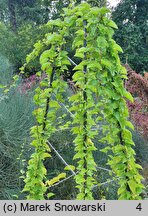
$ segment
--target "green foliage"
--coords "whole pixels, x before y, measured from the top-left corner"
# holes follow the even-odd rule
[[[118,5],[112,15],[113,20],[116,22],[119,28],[116,32],[115,35],[115,39],[122,47],[125,53],[121,55],[121,59],[124,63],[127,60],[131,67],[138,72],[148,71],[147,64],[148,48],[147,27],[147,19],[148,1],[146,0],[122,0]]]
[[[126,104],[126,99],[133,101],[132,96],[125,90],[122,78],[127,78],[125,70],[120,63],[118,52],[122,52],[121,48],[112,38],[114,31],[117,27],[115,23],[109,19],[107,15],[109,11],[107,8],[90,7],[89,3],[83,3],[75,7],[71,6],[64,9],[64,13],[61,19],[54,20],[48,23],[49,33],[47,33],[44,39],[35,44],[35,49],[27,57],[27,65],[35,59],[39,58],[42,71],[46,74],[45,78],[37,89],[34,98],[36,109],[34,112],[37,124],[31,128],[31,134],[33,139],[32,144],[35,148],[35,152],[32,155],[28,165],[28,169],[26,174],[24,191],[29,193],[26,199],[44,199],[48,191],[48,186],[59,182],[61,175],[47,181],[47,170],[43,162],[51,157],[51,151],[48,140],[56,132],[60,125],[57,125],[56,119],[57,113],[60,108],[60,104],[64,102],[63,94],[67,85],[61,78],[64,72],[68,70],[69,61],[68,54],[64,49],[67,43],[67,36],[72,28],[75,38],[72,44],[75,55],[79,60],[79,64],[73,68],[75,72],[73,76],[73,80],[78,88],[77,93],[71,96],[69,100],[68,112],[70,112],[73,120],[68,122],[61,128],[65,128],[72,126],[71,132],[75,137],[74,141],[75,145],[75,153],[73,160],[77,161],[76,169],[78,173],[75,175],[76,187],[78,190],[77,199],[82,200],[88,200],[93,199],[92,189],[96,183],[96,164],[94,160],[94,152],[99,148],[96,148],[94,141],[98,133],[96,129],[103,117],[107,122],[102,126],[104,137],[99,141],[109,146],[101,151],[108,153],[108,164],[112,170],[112,174],[116,176],[119,180],[119,186],[118,193],[119,199],[133,200],[134,199],[141,199],[140,195],[144,187],[141,182],[142,177],[137,170],[142,167],[135,163],[132,135],[128,128],[133,128],[132,124],[128,121],[128,110]],[[62,174],[62,178],[66,176]],[[49,196],[53,195],[49,193]]]
[[[33,154],[28,167],[27,176],[25,180],[26,185],[23,191],[31,191],[30,195],[26,198],[31,199],[43,199],[48,186],[48,184],[42,182],[46,179],[47,170],[44,166],[43,162],[47,156],[48,151],[48,157],[51,157],[50,152],[51,151],[47,143],[48,139],[52,133],[56,131],[55,125],[56,117],[56,113],[59,107],[58,101],[63,101],[61,93],[64,92],[65,87],[65,83],[60,78],[61,73],[67,68],[66,64],[70,64],[67,58],[67,53],[62,50],[63,39],[61,34],[55,33],[54,32],[54,36],[47,34],[46,39],[44,43],[47,45],[51,45],[50,49],[46,50],[41,54],[40,59],[41,68],[43,68],[46,73],[46,79],[40,83],[40,87],[36,88],[36,93],[34,97],[34,100],[38,108],[34,112],[38,124],[31,129],[31,134],[34,139],[32,144],[36,149],[35,153]],[[28,64],[34,56],[33,54],[38,55],[38,53],[34,52],[27,57]],[[40,43],[35,45],[36,50],[40,50]],[[57,95],[55,99],[52,98],[53,95]],[[55,74],[56,76],[56,80],[54,80]],[[47,86],[49,82],[49,87]],[[58,67],[60,68],[58,71]],[[44,89],[42,88],[44,85]],[[52,182],[52,180],[49,181]]]
[[[38,39],[43,37],[47,30],[45,32],[45,26],[35,27],[34,27],[30,24],[25,24],[18,28],[18,34],[15,34],[12,30],[11,32],[10,28],[1,23],[0,24],[0,40],[4,42],[0,44],[0,50],[1,54],[8,58],[11,63],[14,67],[15,72],[18,72],[19,67],[23,64],[24,64],[26,56],[33,48],[34,43],[38,40]],[[36,61],[32,66],[33,69],[27,68],[27,72],[25,74],[26,76],[34,73],[34,70],[37,71],[39,67],[39,65]],[[34,35],[34,37],[31,36]]]
[[[1,0],[0,3],[0,10],[1,14],[0,19],[11,26],[12,30],[16,30],[19,27],[25,22],[23,21],[36,25],[42,24],[46,22],[48,18],[47,7],[43,7],[45,6],[45,1],[35,0],[27,0],[23,1],[17,0]],[[16,25],[15,27],[13,26]]]
[[[43,1],[33,1],[35,0],[29,1],[15,1],[10,0],[6,1],[0,1],[0,39],[2,42],[0,45],[0,50],[1,54],[5,55],[14,66],[14,72],[17,73],[20,66],[24,64],[26,55],[30,52],[33,48],[34,43],[40,38],[41,39],[46,32],[43,24],[48,21],[48,13],[45,6],[43,8]],[[36,63],[33,70],[31,72],[28,67],[26,75],[31,74],[38,70],[38,64]]]
[[[1,54],[0,57],[0,75],[1,79],[0,80],[0,84],[4,85],[5,86],[10,84],[11,83],[13,74],[12,69],[13,69],[9,62],[7,58]]]
[[[33,117],[31,113],[32,113],[34,106],[32,101],[33,95],[31,94],[26,95],[22,95],[19,91],[19,87],[17,85],[17,89],[13,90],[6,94],[3,94],[1,90],[0,95],[0,171],[1,169],[0,178],[0,200],[7,199],[14,199],[13,195],[19,195],[20,191],[23,186],[23,181],[19,177],[21,171],[21,176],[23,171],[25,172],[26,162],[30,156],[32,150],[29,145],[31,140],[29,134],[30,128],[35,122]],[[9,64],[8,60],[1,56],[0,61],[0,72],[1,82],[5,85],[9,84],[12,80],[12,69]],[[20,160],[16,160],[18,159],[21,151],[22,153]]]
[[[0,41],[2,41],[2,43],[0,45],[0,49],[1,55],[4,55],[6,57],[10,60],[12,57],[13,59],[13,48],[14,38],[14,34],[11,32],[9,30],[4,24],[0,22]]]
[[[0,39],[2,42],[0,45],[0,52],[8,58],[10,62],[14,65],[14,72],[17,73],[19,68],[25,61],[25,56],[33,50],[33,45],[37,40],[42,38],[47,31],[44,25],[49,20],[54,19],[60,17],[64,7],[68,7],[68,6],[71,1],[67,0],[63,1],[35,0],[27,1],[29,0],[22,1],[18,0],[12,1],[14,0],[0,0]],[[25,76],[33,74],[40,68],[37,60],[33,65],[32,69],[28,68],[26,69]],[[93,5],[97,5],[101,6],[105,3],[101,0],[94,3],[94,1],[89,1]],[[77,0],[76,3],[79,4],[81,0]]]

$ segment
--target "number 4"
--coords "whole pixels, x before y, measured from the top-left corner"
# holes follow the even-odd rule
[[[139,203],[136,208],[137,210],[141,211],[142,210],[141,203]]]

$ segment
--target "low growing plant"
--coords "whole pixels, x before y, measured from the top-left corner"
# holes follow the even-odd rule
[[[0,97],[0,200],[11,199],[17,198],[12,195],[18,195],[22,189],[24,185],[19,177],[20,177],[20,173],[25,172],[24,168],[26,167],[27,161],[32,153],[32,149],[30,145],[31,139],[29,135],[30,129],[35,123],[35,118],[31,115],[34,108],[33,99],[33,93],[30,92],[28,95],[21,94],[17,89],[11,89],[7,94],[2,92],[1,88]],[[7,59],[4,56],[0,58],[0,69],[1,85],[5,86],[10,84],[12,80],[13,73],[12,72],[12,68]],[[19,157],[21,150],[23,154],[20,159],[21,160],[16,159]]]

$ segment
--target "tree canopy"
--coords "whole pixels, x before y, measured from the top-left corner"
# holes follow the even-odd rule
[[[80,0],[61,0],[57,1],[49,0],[0,0],[0,38],[3,43],[1,43],[0,48],[1,53],[6,56],[15,67],[15,71],[18,72],[19,67],[25,62],[25,56],[30,52],[33,47],[33,45],[40,37],[40,36],[45,34],[44,27],[43,27],[49,20],[59,18],[62,12],[63,8],[68,6],[70,3],[75,2],[76,5],[80,3]],[[112,15],[113,20],[117,23],[118,29],[115,34],[115,39],[123,49],[124,53],[120,55],[122,63],[128,62],[132,68],[138,72],[148,71],[147,65],[148,46],[147,25],[148,16],[147,12],[148,8],[148,0],[121,0],[117,7],[113,10]],[[92,6],[96,6],[100,7],[109,5],[107,0],[87,0]]]
[[[148,37],[147,33],[148,23],[148,1],[146,0],[121,0],[117,7],[112,14],[113,20],[117,23],[118,27],[118,31],[117,29],[115,36],[115,39],[120,45],[123,48],[124,54],[120,55],[122,60],[125,64],[126,58],[128,62],[137,72],[143,72],[144,70],[148,70],[147,64],[148,48]]]

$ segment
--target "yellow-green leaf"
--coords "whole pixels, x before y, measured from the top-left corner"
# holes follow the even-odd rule
[[[133,125],[130,121],[126,121],[126,126],[127,126],[133,130],[134,130],[134,126]]]
[[[115,22],[111,20],[108,22],[108,25],[113,28],[118,29],[118,28]]]
[[[134,100],[131,94],[129,93],[131,92],[125,91],[123,95],[123,96],[133,103],[134,101]]]
[[[136,192],[136,188],[137,184],[135,180],[129,180],[128,183],[129,186],[131,191],[132,191],[133,194],[137,193]]]
[[[66,177],[66,173],[62,173],[57,176],[59,179],[64,178]]]
[[[71,165],[67,166],[63,169],[67,171],[72,170],[74,171],[75,170],[75,166]]]

